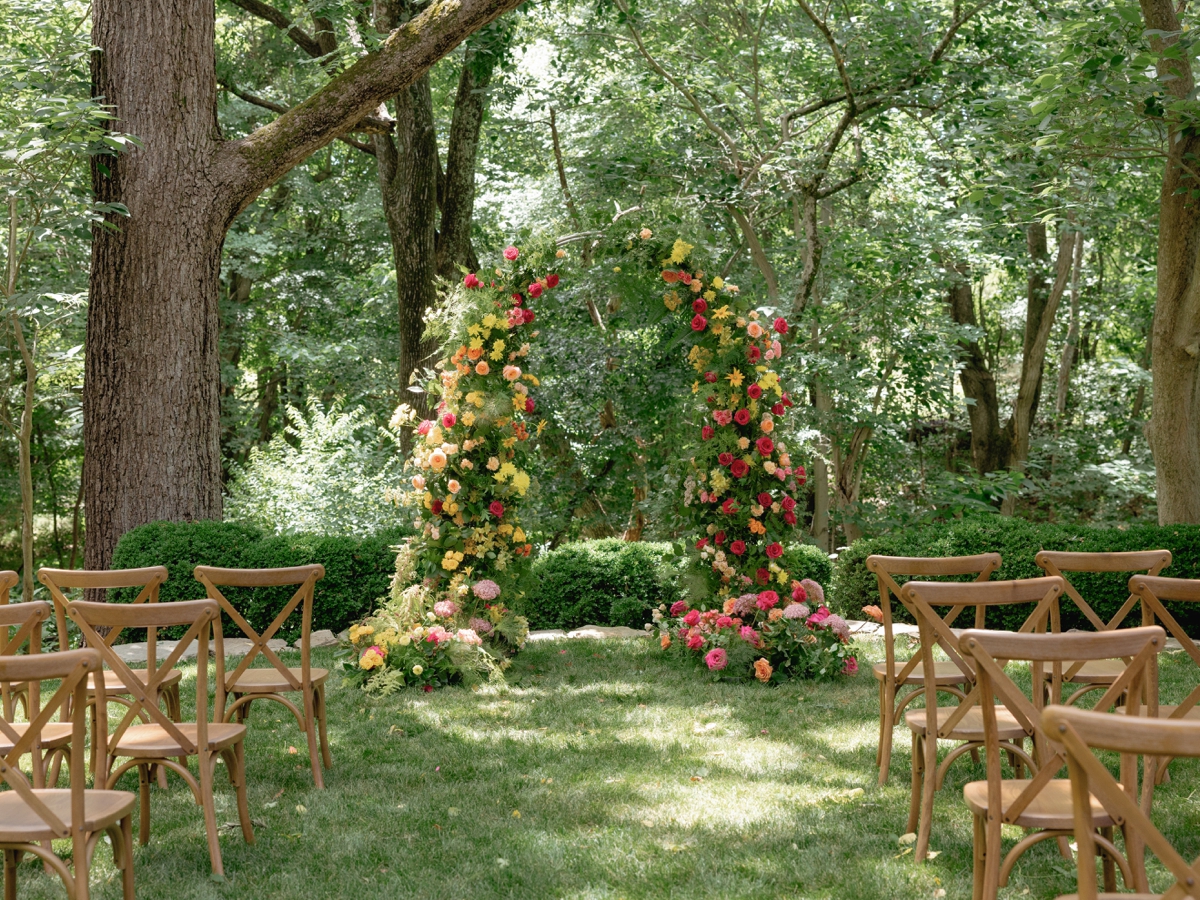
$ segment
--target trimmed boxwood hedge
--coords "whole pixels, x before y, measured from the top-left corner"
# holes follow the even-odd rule
[[[832,599],[839,613],[860,619],[863,605],[879,603],[876,577],[866,570],[865,559],[872,554],[900,556],[959,556],[998,551],[1002,557],[1002,568],[991,577],[998,580],[1037,577],[1044,574],[1035,564],[1035,555],[1041,549],[1086,552],[1168,549],[1174,561],[1161,574],[1172,577],[1200,578],[1200,525],[1105,527],[1039,524],[998,516],[935,528],[891,533],[858,540],[840,554],[834,568]],[[1079,574],[1069,574],[1070,580],[1103,620],[1108,621],[1128,597],[1127,584],[1130,574]],[[1010,629],[1018,628],[1031,608],[1018,606],[989,610],[988,627]],[[1187,604],[1167,604],[1188,634],[1200,635],[1200,608]],[[1063,628],[1094,629],[1069,598],[1061,604]],[[893,600],[893,613],[899,621],[908,619],[903,607]],[[1126,618],[1127,625],[1140,625],[1140,615],[1136,611]]]
[[[572,629],[585,625],[615,625],[639,628],[650,621],[652,609],[662,603],[670,603],[687,593],[704,590],[687,575],[688,558],[677,555],[674,545],[667,543],[629,542],[614,538],[571,543],[541,555],[532,565],[536,588],[516,606],[530,620],[531,627]],[[782,562],[799,578],[811,578],[827,586],[833,570],[828,556],[813,546],[801,545],[789,549]]]
[[[171,601],[204,598],[204,587],[193,578],[194,567],[201,564],[232,568],[275,568],[317,563],[324,565],[326,573],[314,592],[313,628],[339,631],[371,612],[379,599],[387,595],[395,564],[395,547],[409,531],[402,529],[390,530],[364,538],[310,534],[269,535],[252,526],[225,522],[205,521],[190,523],[157,522],[134,528],[121,538],[114,552],[112,567],[119,569],[164,565],[170,576],[160,589],[160,600]],[[294,587],[223,591],[257,631],[263,631],[294,592]],[[300,634],[300,616],[293,614],[278,636],[291,641]],[[226,619],[226,636],[242,636],[236,625]],[[113,600],[131,600],[134,592],[114,592]]]

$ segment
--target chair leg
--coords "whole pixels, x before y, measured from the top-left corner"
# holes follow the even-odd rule
[[[930,840],[936,783],[937,759],[937,737],[935,733],[925,735],[923,740],[924,754],[921,802],[917,843],[914,853],[914,859],[920,863],[926,859]]]
[[[139,841],[142,846],[148,844],[150,836],[150,766],[142,764],[138,766],[140,807],[139,808]]]
[[[1102,870],[1104,882],[1104,891],[1112,893],[1116,892],[1116,882],[1115,863],[1113,857],[1105,851],[1102,855]],[[1108,826],[1100,829],[1101,835],[1108,840],[1111,845],[1113,834],[1113,828]]]
[[[319,789],[324,789],[323,777],[318,756],[319,752],[318,745],[316,718],[316,707],[315,692],[309,692],[304,696],[305,718],[305,735],[307,740],[311,767],[315,786]]]
[[[123,900],[135,900],[134,881],[134,869],[132,831],[132,821],[131,816],[127,815],[120,822],[121,841],[123,846],[124,855],[122,874]]]
[[[919,819],[921,793],[924,764],[923,743],[921,736],[915,730],[912,735],[912,753],[911,757],[912,765],[911,785],[909,815],[905,831],[911,833],[916,831]]]
[[[317,688],[317,721],[324,769],[332,769],[332,759],[327,736],[327,713],[325,687],[322,685]],[[890,741],[890,730],[889,732],[889,743]]]
[[[17,896],[16,888],[17,874],[17,860],[15,851],[6,849],[4,853],[4,900],[16,900]]]
[[[212,760],[206,750],[202,749],[198,757],[199,779],[206,833],[209,848],[212,870],[214,875],[224,876],[215,809]]]
[[[87,839],[83,833],[74,830],[72,859],[75,883],[74,897],[69,900],[89,900],[90,874],[90,861],[87,851]]]
[[[983,891],[985,871],[986,829],[984,819],[978,815],[973,815],[973,900],[981,900]]]
[[[890,763],[894,725],[894,689],[890,686],[886,677],[880,681],[880,735],[877,756],[877,764],[879,768],[878,784],[882,786],[887,783],[890,773]]]
[[[1001,829],[999,819],[993,819],[989,817],[983,823],[985,835],[984,866],[984,879],[979,900],[996,900],[999,887],[999,877],[1002,860],[1001,843]]]
[[[239,741],[226,757],[226,765],[229,771],[230,780],[235,789],[239,817],[244,839],[249,844],[255,844],[255,837],[248,805],[245,758],[243,741]]]

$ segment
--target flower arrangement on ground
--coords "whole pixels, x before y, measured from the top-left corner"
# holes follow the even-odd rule
[[[719,610],[692,609],[683,599],[653,612],[659,629],[661,646],[703,662],[715,679],[756,680],[765,683],[799,677],[817,679],[857,673],[858,663],[850,643],[849,623],[826,608],[823,589],[816,582],[806,579],[792,587],[789,601],[770,588],[727,598]]]
[[[697,622],[687,622],[690,649],[702,648],[710,671],[751,672],[752,664],[740,665],[757,648],[763,651],[753,662],[753,676],[762,681],[793,675],[812,676],[857,669],[840,618],[805,608],[806,589],[787,568],[786,549],[796,541],[798,495],[806,476],[804,466],[794,463],[779,429],[793,404],[777,371],[793,331],[784,317],[766,314],[720,276],[709,278],[692,256],[693,246],[677,239],[662,264],[665,308],[686,318],[690,346],[687,358],[696,375],[691,390],[697,401],[697,430],[682,497],[686,521],[693,527],[696,560],[706,575],[713,609],[686,611]],[[793,604],[780,609],[779,593],[793,598]]]
[[[406,405],[398,410],[392,425],[417,424],[407,486],[396,494],[395,502],[414,511],[417,532],[399,551],[390,599],[374,617],[349,642],[358,658],[356,678],[371,686],[418,684],[426,688],[497,671],[502,658],[523,646],[529,623],[504,605],[519,597],[533,547],[520,523],[519,508],[532,483],[526,462],[545,423],[533,424],[539,380],[523,366],[535,337],[533,302],[560,283],[551,268],[556,258],[553,248],[524,252],[512,245],[504,251],[505,263],[489,274],[469,273],[449,293],[429,327],[442,330],[447,342],[435,389],[441,393],[432,417],[420,421]],[[362,642],[377,632],[390,635],[386,644]]]

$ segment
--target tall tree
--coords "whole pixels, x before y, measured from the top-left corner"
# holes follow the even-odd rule
[[[204,0],[167,6],[150,0],[97,0],[93,6],[93,90],[116,108],[113,126],[138,136],[144,146],[110,166],[93,165],[93,185],[99,200],[127,206],[130,216],[115,230],[94,228],[84,401],[86,459],[84,475],[88,537],[85,558],[89,568],[106,568],[118,537],[129,528],[155,519],[194,520],[221,516],[220,391],[217,302],[221,250],[228,225],[260,192],[317,149],[349,132],[385,100],[411,85],[464,38],[517,5],[518,0],[437,0],[299,105],[240,140],[223,141],[216,122],[215,8]]]

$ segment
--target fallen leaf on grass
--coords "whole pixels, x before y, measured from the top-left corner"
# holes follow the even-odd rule
[[[294,755],[298,754],[298,749],[294,746],[289,746],[287,751],[290,755]]]
[[[931,860],[935,858],[940,855],[941,851],[929,850],[926,856],[927,860]]]
[[[518,819],[522,817],[519,809],[514,809],[512,812],[512,817]]]
[[[897,843],[901,846],[908,846],[914,844],[918,836],[914,833],[910,832],[899,836]]]
[[[305,806],[301,804],[295,806],[295,810],[297,813],[302,815],[307,813],[307,810]]]

